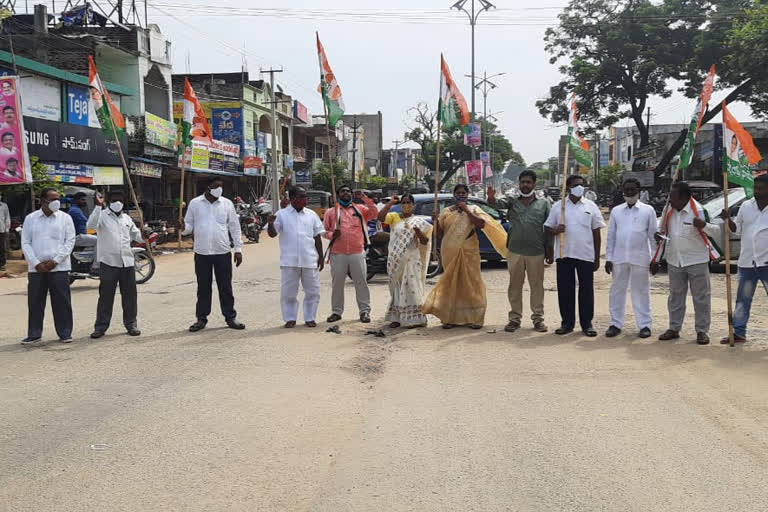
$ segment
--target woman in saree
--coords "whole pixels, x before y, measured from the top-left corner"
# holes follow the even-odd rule
[[[478,237],[475,230],[482,230],[491,242],[495,250],[506,259],[506,232],[500,224],[475,205],[467,205],[468,189],[467,185],[459,184],[454,189],[454,205],[443,210],[435,221],[436,235],[442,238],[441,247],[441,258],[444,270],[439,282],[431,291],[422,308],[423,314],[433,314],[441,320],[444,328],[451,328],[460,324],[475,329],[480,329],[483,325],[487,303],[485,286],[481,274],[481,262]]]
[[[409,328],[426,326],[427,318],[421,311],[425,293],[425,283],[427,268],[429,261],[429,243],[432,227],[426,219],[413,216],[414,202],[413,196],[409,194],[400,198],[401,213],[390,212],[391,207],[398,203],[396,196],[379,212],[379,220],[390,226],[390,237],[388,249],[387,269],[391,298],[384,321],[390,322],[390,328],[404,327]]]

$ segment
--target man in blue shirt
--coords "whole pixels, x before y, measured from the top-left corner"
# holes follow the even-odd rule
[[[73,203],[67,211],[72,218],[74,224],[76,236],[75,246],[80,248],[89,247],[93,247],[96,252],[97,238],[95,235],[87,234],[86,226],[88,219],[87,210],[88,212],[86,192],[77,192],[73,197]],[[92,267],[93,271],[98,268],[98,254],[95,252]]]

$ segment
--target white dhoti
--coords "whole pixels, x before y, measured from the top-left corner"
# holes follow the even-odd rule
[[[315,321],[316,313],[319,305],[320,293],[319,272],[317,268],[286,267],[281,267],[281,308],[284,322],[297,321],[299,305],[298,298],[299,282],[304,290],[303,312],[305,322]]]
[[[624,325],[626,304],[627,288],[630,289],[633,311],[638,329],[651,328],[652,324],[650,300],[650,281],[649,270],[646,266],[623,263],[613,265],[613,280],[611,285],[609,306],[611,318],[611,325],[621,329]]]

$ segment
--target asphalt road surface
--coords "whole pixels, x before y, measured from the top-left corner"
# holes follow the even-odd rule
[[[117,304],[112,331],[96,342],[88,338],[95,315],[97,282],[73,285],[76,333],[71,346],[49,341],[33,348],[18,345],[26,330],[26,278],[0,280],[0,511],[369,511],[597,511],[762,511],[768,509],[768,488],[763,481],[768,464],[768,328],[764,318],[768,301],[760,289],[754,305],[754,342],[739,348],[695,345],[690,318],[678,344],[636,339],[632,316],[624,335],[612,340],[534,333],[528,320],[516,335],[505,334],[507,273],[502,265],[484,269],[489,305],[485,330],[442,330],[434,319],[427,329],[391,332],[383,339],[364,335],[368,328],[381,326],[389,292],[383,276],[372,282],[374,324],[360,325],[350,285],[342,334],[327,333],[324,321],[316,328],[283,329],[279,306],[279,273],[276,242],[265,237],[263,243],[246,246],[243,266],[235,272],[236,306],[247,331],[227,330],[220,316],[213,314],[206,330],[193,334],[186,331],[194,319],[195,287],[191,253],[161,256],[155,278],[139,288],[140,339],[124,336]],[[654,335],[666,328],[666,275],[653,278]],[[714,280],[713,340],[725,333],[723,276]],[[597,285],[598,305],[595,325],[601,333],[608,327],[607,278],[601,270]],[[547,270],[546,318],[552,330],[558,322],[553,269]],[[330,313],[329,272],[323,271],[322,319]],[[56,339],[49,319],[44,338]]]

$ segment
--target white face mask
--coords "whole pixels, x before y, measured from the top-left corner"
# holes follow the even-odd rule
[[[123,203],[119,201],[115,201],[110,203],[109,208],[115,213],[119,213],[122,211],[123,207]]]
[[[223,192],[223,188],[221,187],[216,187],[218,188],[210,189],[210,194],[216,198],[220,198],[222,196]]]
[[[625,195],[623,196],[625,201],[628,205],[632,206],[636,204],[638,200],[638,195],[631,196],[627,196]]]
[[[52,212],[56,212],[59,210],[61,205],[60,200],[56,200],[49,202],[48,207]]]
[[[585,190],[583,186],[582,185],[578,185],[571,188],[570,193],[572,195],[579,198],[583,196]]]
[[[533,196],[535,194],[535,190],[532,190],[527,194],[520,191],[520,196],[526,198]]]

